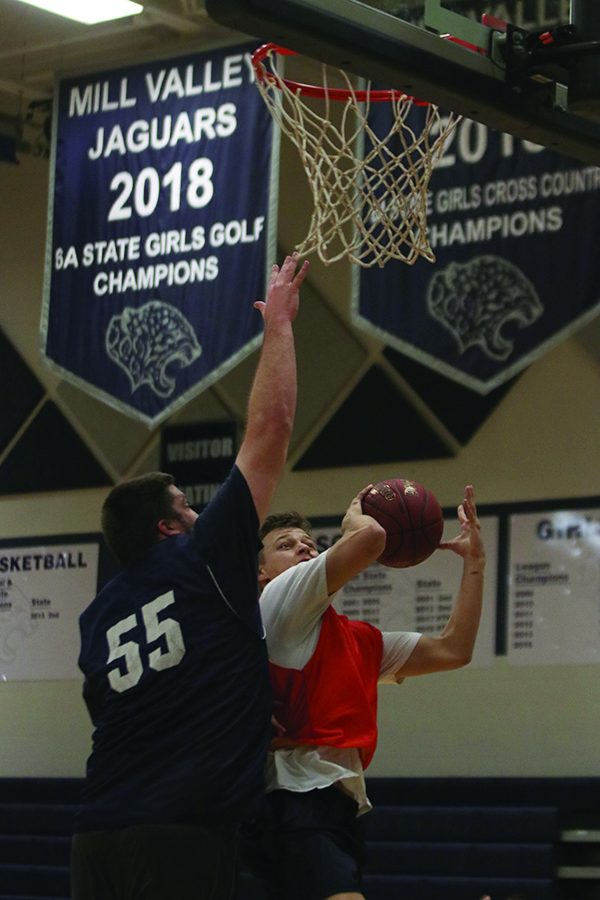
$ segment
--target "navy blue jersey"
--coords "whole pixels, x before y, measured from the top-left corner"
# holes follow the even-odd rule
[[[195,523],[193,533],[163,539],[109,582],[80,617],[81,649],[79,664],[85,676],[84,697],[94,725],[93,749],[88,762],[84,801],[77,825],[78,831],[113,828],[142,823],[193,823],[236,820],[246,816],[263,789],[263,771],[270,733],[271,697],[269,685],[266,644],[257,599],[258,520],[250,491],[240,471],[235,466],[224,485]]]

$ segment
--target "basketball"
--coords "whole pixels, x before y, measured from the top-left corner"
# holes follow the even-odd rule
[[[438,546],[441,540],[444,526],[443,514],[439,503],[433,493],[419,483],[406,479],[395,478],[374,485],[362,500],[363,512],[371,516],[383,526],[387,534],[386,546],[377,561],[388,567],[401,568],[414,566],[426,560]]]

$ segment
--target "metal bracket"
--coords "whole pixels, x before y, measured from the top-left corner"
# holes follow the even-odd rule
[[[451,10],[443,6],[443,0],[425,0],[424,21],[425,26],[434,30],[439,34],[449,34],[468,44],[483,51],[487,54],[490,40],[490,28]]]

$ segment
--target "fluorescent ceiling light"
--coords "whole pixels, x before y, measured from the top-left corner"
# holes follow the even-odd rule
[[[139,14],[143,11],[143,5],[129,0],[20,0],[28,4],[61,16],[86,24],[93,24]]]

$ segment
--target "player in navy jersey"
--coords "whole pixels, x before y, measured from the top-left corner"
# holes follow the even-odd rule
[[[254,303],[264,319],[263,345],[248,403],[246,433],[230,475],[208,507],[198,516],[167,473],[149,473],[116,486],[104,502],[102,524],[107,543],[124,567],[82,614],[80,666],[85,676],[84,696],[94,727],[92,752],[88,761],[84,793],[72,847],[72,898],[81,900],[230,900],[234,887],[238,822],[249,814],[264,789],[264,765],[270,736],[271,698],[264,631],[258,609],[257,588],[258,533],[284,466],[296,405],[296,367],[292,324],[297,314],[300,288],[308,268],[293,255],[272,271],[266,300]]]

